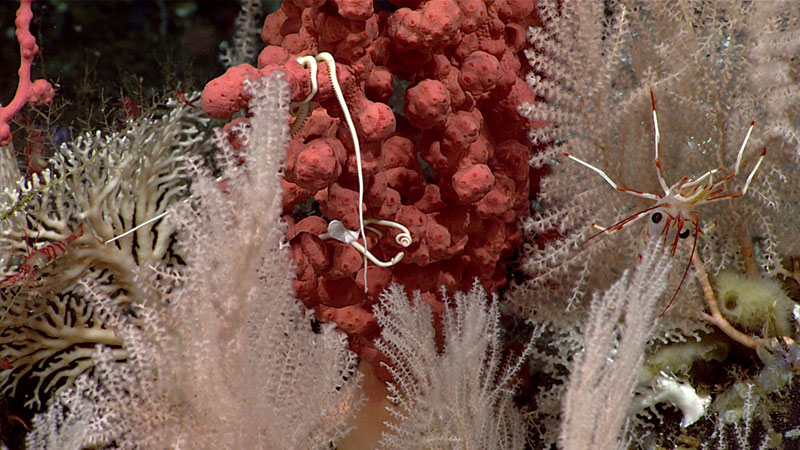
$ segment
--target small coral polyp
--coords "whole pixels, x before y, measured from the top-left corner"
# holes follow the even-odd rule
[[[427,2],[394,2],[399,9],[376,11],[372,1],[333,2],[292,0],[265,18],[261,38],[266,45],[259,55],[257,68],[246,64],[233,67],[205,87],[202,99],[204,110],[214,118],[226,119],[246,107],[248,99],[241,82],[281,69],[290,83],[295,115],[284,181],[284,217],[290,225],[288,235],[297,268],[295,287],[298,297],[324,321],[334,321],[352,336],[351,344],[366,360],[378,357],[371,342],[379,331],[371,311],[379,293],[394,281],[411,290],[421,290],[422,298],[440,309],[439,288],[468,291],[476,277],[490,293],[507,284],[505,261],[521,242],[518,220],[529,213],[529,155],[526,133],[532,123],[518,115],[517,106],[534,100],[525,83],[521,52],[525,45],[523,30],[536,20],[532,2],[431,0]],[[328,65],[320,63],[313,68],[309,58],[325,52],[330,53],[346,107],[339,105]],[[388,103],[399,85],[406,85],[402,114],[395,114]],[[362,228],[363,220],[399,224],[408,229],[412,244],[403,247],[402,230],[393,225]],[[312,198],[323,216],[298,216],[296,206]],[[329,226],[334,222],[357,234],[330,239]],[[376,260],[395,265],[364,264],[364,253],[352,246],[356,242]],[[355,139],[345,117],[347,110],[352,117]]]

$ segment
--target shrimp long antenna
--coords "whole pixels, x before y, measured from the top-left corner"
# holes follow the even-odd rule
[[[739,150],[734,168],[734,176],[738,173],[744,150],[753,130],[755,121],[751,121],[750,126],[743,142]]]
[[[762,163],[765,157],[766,153],[766,146],[762,151],[762,152],[754,168],[746,180],[745,184],[742,191],[741,196],[745,195],[750,184],[755,175],[756,172]]]
[[[654,126],[654,161],[657,171],[657,178],[666,196],[669,195],[669,189],[664,178],[661,163],[659,151],[660,135],[658,124],[655,99],[652,85],[650,89],[651,102],[652,106],[652,111]]]
[[[148,220],[123,233],[104,242],[104,244],[108,244],[130,234],[143,227],[147,225],[164,217],[169,214],[169,211],[165,211],[160,214]]]
[[[656,201],[660,200],[661,196],[655,194],[647,193],[628,188],[617,184],[601,169],[568,153],[563,153],[564,156],[598,173],[610,186],[616,190],[630,194],[638,197]]]

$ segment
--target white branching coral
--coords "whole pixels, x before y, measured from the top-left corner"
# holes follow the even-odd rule
[[[666,287],[671,263],[668,256],[661,254],[656,242],[652,240],[643,259],[632,274],[627,272],[605,292],[593,299],[585,327],[584,337],[585,347],[582,353],[575,356],[564,402],[562,430],[559,440],[561,448],[568,450],[594,448],[601,449],[626,448],[624,444],[626,438],[622,434],[647,345],[659,307],[657,300]]]
[[[60,396],[48,412],[38,417],[27,442],[31,448],[65,448],[59,445],[47,446],[63,436],[73,437],[76,447],[112,443],[124,448],[245,448],[328,449],[347,433],[350,421],[361,405],[356,355],[347,349],[345,335],[326,325],[315,333],[310,316],[292,294],[292,272],[281,219],[281,191],[279,174],[288,141],[288,91],[286,82],[275,73],[251,83],[251,126],[246,141],[248,159],[241,165],[223,156],[220,162],[225,189],[197,164],[192,171],[191,201],[174,205],[168,218],[177,224],[185,266],[177,271],[163,265],[141,268],[138,281],[146,295],[132,306],[133,315],[119,314],[110,298],[87,283],[100,310],[109,311],[107,322],[115,326],[130,357],[126,363],[115,362],[104,349],[98,357],[98,369]]]
[[[255,64],[258,53],[259,43],[258,37],[261,31],[261,24],[263,20],[262,6],[260,1],[255,0],[243,0],[241,3],[241,8],[235,19],[235,30],[232,38],[220,55],[219,60],[226,68],[245,63],[256,65]]]
[[[442,320],[444,343],[441,353],[437,349],[434,319],[431,309],[417,293],[410,301],[400,286],[394,285],[381,296],[380,307],[375,313],[382,330],[381,338],[376,345],[390,360],[388,368],[394,380],[388,384],[389,400],[395,405],[389,409],[395,420],[387,424],[390,431],[384,434],[382,441],[385,447],[401,449],[414,448],[516,449],[524,447],[526,430],[522,417],[513,402],[514,377],[531,351],[532,341],[517,359],[511,358],[504,360],[497,298],[493,299],[487,307],[487,295],[478,284],[468,293],[456,293],[454,300],[446,299]]]
[[[18,385],[33,386],[25,405],[33,409],[41,408],[47,395],[93,366],[90,349],[97,344],[110,345],[116,358],[123,359],[126,354],[120,347],[121,341],[98,317],[91,304],[75,286],[77,280],[86,275],[95,281],[97,289],[114,298],[116,306],[124,310],[134,301],[143,298],[143,292],[133,276],[138,267],[160,263],[176,265],[180,258],[175,249],[176,228],[174,223],[164,220],[151,223],[107,246],[104,242],[167,210],[173,204],[188,195],[187,161],[205,142],[204,132],[208,119],[191,107],[172,101],[165,111],[125,123],[120,131],[87,133],[61,146],[40,178],[34,174],[32,181],[6,187],[0,196],[4,219],[0,225],[0,260],[5,276],[0,287],[3,309],[0,321],[0,358],[7,357],[15,367],[0,374],[3,394],[19,396]],[[43,257],[27,268],[19,262],[38,252]]]

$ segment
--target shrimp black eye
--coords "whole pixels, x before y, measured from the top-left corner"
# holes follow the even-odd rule
[[[682,239],[686,239],[690,234],[690,230],[688,229],[684,229],[679,235],[680,238]]]
[[[657,224],[661,221],[663,217],[661,213],[660,212],[656,212],[651,215],[651,219],[653,223]]]

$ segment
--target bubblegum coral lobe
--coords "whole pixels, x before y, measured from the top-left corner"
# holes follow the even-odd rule
[[[371,310],[379,293],[394,281],[419,292],[438,311],[443,307],[438,297],[440,288],[468,291],[476,278],[491,292],[507,284],[507,261],[521,242],[518,220],[529,213],[530,173],[527,162],[531,151],[525,135],[531,124],[517,113],[518,105],[535,100],[525,85],[522,49],[525,45],[524,29],[536,21],[532,2],[463,0],[393,1],[390,9],[376,10],[372,1],[336,1],[292,0],[265,18],[261,36],[265,44],[256,67],[246,64],[233,67],[206,85],[202,95],[203,109],[211,116],[223,120],[246,108],[248,99],[241,82],[281,68],[291,85],[292,102],[311,105],[307,112],[296,112],[284,180],[284,217],[290,225],[288,234],[296,266],[296,295],[324,321],[334,321],[351,336],[351,345],[364,358],[379,357],[370,342],[379,332]],[[314,75],[302,58],[325,52],[333,56],[337,84],[332,82],[329,67],[320,62]],[[400,229],[384,227],[387,222],[399,224],[410,231],[410,246],[399,245]],[[331,238],[330,227],[335,222],[351,232],[350,238]],[[357,150],[343,110],[348,109],[361,148]],[[347,108],[338,103],[334,84],[340,86]],[[365,256],[357,247],[365,247],[376,262],[363,263]],[[364,220],[373,224],[365,227],[366,239],[358,233]]]

